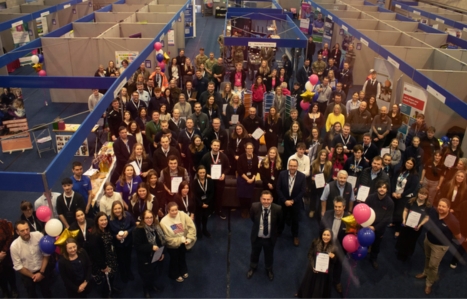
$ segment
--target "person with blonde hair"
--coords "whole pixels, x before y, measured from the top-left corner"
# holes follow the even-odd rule
[[[276,183],[280,172],[282,168],[282,161],[277,147],[274,146],[268,149],[268,153],[264,159],[260,163],[259,172],[261,179],[263,190],[267,190],[271,192],[273,199],[274,203],[279,204],[279,202],[276,190]]]

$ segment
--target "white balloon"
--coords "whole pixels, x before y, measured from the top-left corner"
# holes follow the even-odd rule
[[[63,226],[60,220],[56,219],[51,219],[46,223],[45,228],[45,230],[48,235],[52,237],[56,237],[60,235],[63,229]]]
[[[164,53],[163,49],[159,49],[161,50],[156,51],[156,55],[159,54],[164,54]]]
[[[32,57],[31,55],[31,61],[35,64],[39,63],[39,57],[37,55],[33,55]]]
[[[371,211],[371,214],[369,219],[365,222],[360,225],[363,227],[367,227],[371,226],[374,222],[375,220],[375,216],[376,218],[374,210],[371,208],[370,207]]]
[[[315,86],[308,81],[307,81],[305,85],[305,89],[308,91],[312,92],[314,90]]]

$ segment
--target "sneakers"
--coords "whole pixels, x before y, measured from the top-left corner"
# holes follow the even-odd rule
[[[450,264],[450,268],[455,269],[457,268],[457,262],[451,262]]]
[[[220,212],[219,210],[218,215],[219,217],[224,220],[226,219],[226,217],[221,210]]]

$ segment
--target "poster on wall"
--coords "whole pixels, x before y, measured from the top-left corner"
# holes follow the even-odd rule
[[[323,35],[324,38],[330,41],[332,37],[333,31],[334,22],[328,17],[326,17],[325,20]]]
[[[47,20],[45,16],[41,16],[43,17],[36,18],[36,21],[37,33],[39,37],[43,36],[43,35],[48,33],[48,29]]]
[[[57,151],[60,152],[68,141],[71,139],[72,135],[56,135],[56,141]],[[89,156],[89,150],[88,143],[87,139],[85,139],[80,147],[75,154],[75,156]]]
[[[28,24],[23,21],[19,21],[12,24],[12,26],[11,31],[15,48],[21,47],[22,46],[30,42],[30,38]],[[32,64],[31,58],[31,54],[27,54],[26,56],[19,58],[19,59],[21,66]]]
[[[184,25],[185,38],[191,38],[195,37],[195,30],[194,25],[195,21],[194,2],[193,0],[187,7],[184,12],[184,17],[185,27]]]
[[[313,41],[316,43],[322,43],[323,41],[324,30],[325,22],[323,15],[319,9],[318,9],[314,11],[314,17],[312,27],[312,31]]]
[[[399,132],[406,136],[409,127],[414,123],[416,119],[419,114],[424,114],[425,112],[428,96],[425,90],[410,84],[404,82],[402,92],[402,100],[400,104],[400,109],[402,116],[402,125],[399,130]]]
[[[305,34],[309,34],[310,32],[310,24],[312,23],[313,19],[313,9],[311,5],[309,3],[303,2],[301,5],[300,20],[300,24],[299,26],[301,31]]]
[[[454,28],[446,28],[446,33],[450,35],[455,37],[460,38],[462,37],[462,31],[458,29]]]
[[[130,64],[139,54],[139,52],[137,51],[115,51],[115,59],[117,68],[119,68],[121,67],[121,63],[123,60],[127,60]]]
[[[395,67],[390,63],[387,60],[379,58],[375,58],[374,65],[374,69],[377,73],[377,80],[381,85],[381,90],[380,95],[378,99],[376,99],[378,107],[380,108],[383,106],[387,107],[390,112],[390,105],[393,92],[393,79],[395,71]]]
[[[66,38],[74,38],[74,31],[72,30],[68,32],[61,36],[61,37]]]
[[[168,42],[168,46],[174,46],[175,44],[175,32],[172,28],[171,30],[169,30],[167,34]]]
[[[343,67],[343,63],[345,59],[344,60],[346,52],[347,53],[349,45],[353,44],[355,48],[354,39],[354,38],[346,29],[342,28],[342,39],[341,49],[342,53],[340,65],[341,70]]]

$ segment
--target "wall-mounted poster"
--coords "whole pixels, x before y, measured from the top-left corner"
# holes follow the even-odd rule
[[[314,13],[314,17],[312,25],[312,31],[313,41],[316,43],[321,43],[323,42],[323,38],[325,22],[323,15],[320,10],[321,9],[317,9]]]
[[[19,21],[12,24],[11,32],[12,34],[13,40],[15,47],[16,48],[20,47],[30,42],[30,38],[28,24],[23,21]],[[19,58],[19,60],[22,66],[27,65],[32,63],[31,58],[31,54],[29,53],[23,57]]]
[[[168,46],[174,46],[175,44],[175,32],[172,28],[171,30],[169,30],[167,34],[168,42]]]
[[[115,51],[115,57],[116,65],[119,69],[121,66],[121,62],[126,59],[130,64],[139,54],[139,52],[137,51]]]
[[[56,141],[57,151],[60,152],[68,141],[71,139],[72,135],[56,135]],[[85,139],[80,147],[75,154],[75,156],[89,156],[89,150],[88,143],[87,139]]]
[[[404,138],[407,133],[408,128],[414,123],[418,115],[425,113],[426,105],[428,97],[427,93],[425,90],[410,84],[404,82],[403,86],[402,95],[402,100],[400,105],[400,109],[402,116],[402,125],[398,132],[404,133]]]
[[[309,34],[310,32],[310,26],[313,20],[313,9],[311,5],[308,3],[304,2],[301,4],[300,21],[300,30],[305,34]]]
[[[184,17],[185,27],[184,25],[185,38],[191,38],[195,37],[195,24],[196,18],[194,10],[194,0],[187,6],[187,7],[184,12]]]
[[[333,31],[333,29],[334,23],[331,18],[327,17],[326,16],[325,21],[323,35],[323,37],[329,40],[329,43],[332,37]]]

